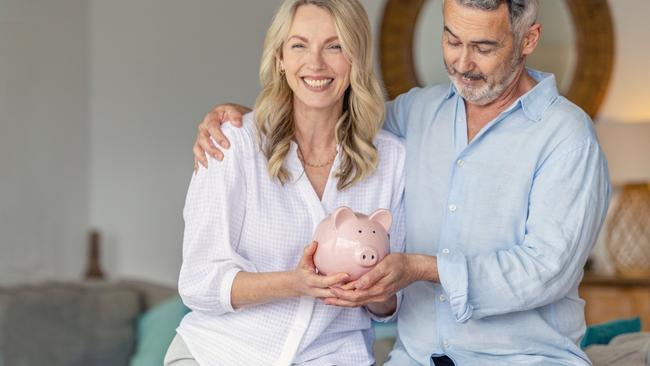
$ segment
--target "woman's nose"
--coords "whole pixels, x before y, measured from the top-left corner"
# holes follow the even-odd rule
[[[323,56],[321,51],[319,50],[311,50],[309,51],[308,60],[308,65],[311,69],[316,70],[321,70],[325,68],[325,64]]]

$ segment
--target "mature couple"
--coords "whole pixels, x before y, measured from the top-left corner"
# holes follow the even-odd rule
[[[266,35],[260,71],[261,91],[253,113],[238,105],[219,106],[202,122],[194,149],[198,166],[191,182],[184,211],[186,224],[178,292],[192,311],[183,320],[166,356],[166,365],[373,365],[371,319],[383,321],[398,317],[398,337],[388,365],[590,365],[578,344],[585,330],[582,300],[577,296],[582,269],[605,216],[610,194],[607,166],[588,115],[559,95],[552,75],[525,68],[525,58],[535,50],[542,28],[536,21],[539,0],[445,0],[442,48],[451,84],[413,90],[384,105],[381,90],[373,72],[370,30],[366,13],[357,0],[285,0]],[[365,214],[380,208],[389,208],[395,219],[391,229],[391,254],[360,279],[350,282],[346,274],[317,275],[312,260],[318,244],[309,242],[316,223],[342,204]],[[218,150],[213,141],[228,149]]]

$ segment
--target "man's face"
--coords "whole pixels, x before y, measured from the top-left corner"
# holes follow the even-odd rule
[[[509,21],[508,6],[504,2],[496,11],[487,11],[460,5],[454,0],[445,0],[444,5],[444,29],[442,43],[445,65],[448,74],[459,93],[467,102],[478,105],[486,105],[498,98],[513,81],[522,62],[521,51],[515,47]]]

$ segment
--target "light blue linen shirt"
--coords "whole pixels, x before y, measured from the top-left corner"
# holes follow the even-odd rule
[[[585,331],[584,302],[577,294],[584,264],[595,242],[609,205],[610,189],[607,164],[597,140],[591,120],[582,110],[558,94],[554,75],[527,69],[539,83],[490,123],[468,144],[465,104],[450,84],[423,89],[417,88],[388,103],[385,129],[406,139],[407,158],[406,183],[407,252],[437,256],[441,285],[428,282],[417,282],[406,288],[398,317],[398,341],[389,365],[430,365],[431,356],[446,354],[458,365],[589,365],[590,361],[578,345]]]

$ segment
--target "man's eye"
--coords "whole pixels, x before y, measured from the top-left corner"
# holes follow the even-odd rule
[[[493,51],[493,49],[486,49],[478,47],[477,50],[480,54],[486,55],[492,53]]]
[[[459,42],[457,42],[449,40],[447,42],[449,46],[456,47],[460,46],[462,44]]]

